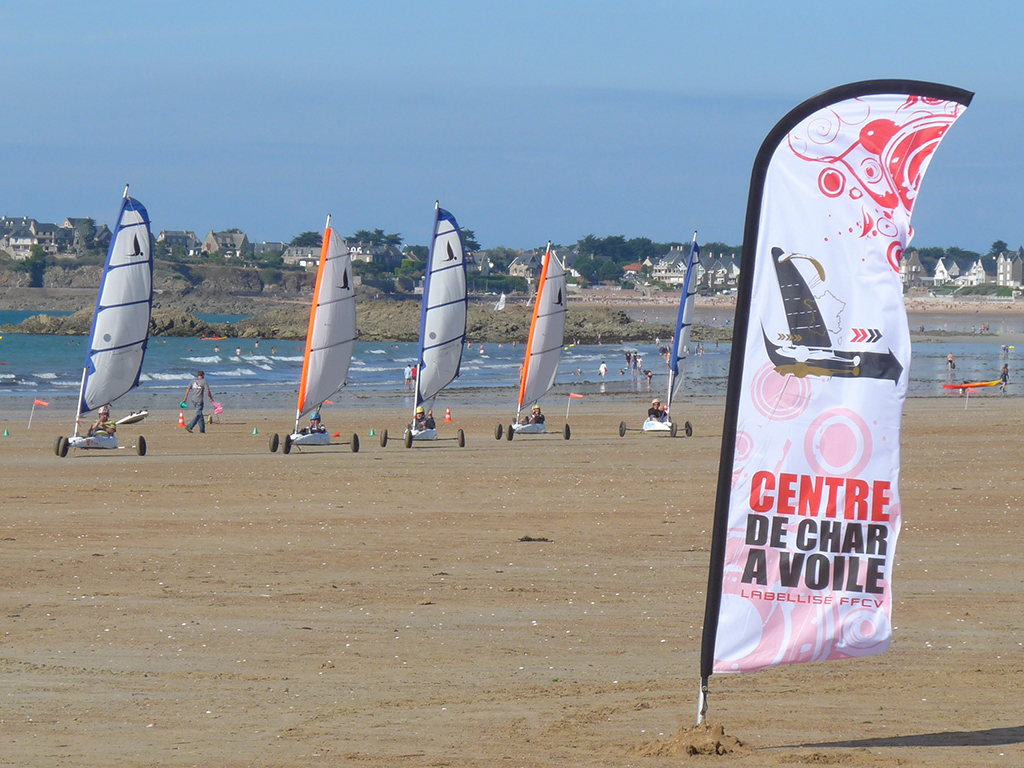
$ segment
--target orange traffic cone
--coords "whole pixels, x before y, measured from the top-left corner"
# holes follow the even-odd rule
[[[336,438],[341,436],[340,433],[341,432],[338,432],[334,433],[333,437],[337,437]]]
[[[445,422],[448,423],[452,422],[452,418],[451,414],[450,407],[446,407],[446,409]]]
[[[176,427],[183,428],[187,425],[185,423],[183,411],[180,411],[179,416],[179,420],[177,425],[178,426]]]

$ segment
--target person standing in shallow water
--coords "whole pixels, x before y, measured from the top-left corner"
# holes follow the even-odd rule
[[[203,370],[198,370],[196,377],[190,384],[186,391],[184,398],[186,402],[191,402],[195,408],[195,414],[192,420],[186,427],[187,432],[192,433],[194,427],[198,424],[200,433],[205,433],[205,423],[204,412],[205,400],[208,396],[212,403],[213,394],[208,383],[205,379],[205,374]]]

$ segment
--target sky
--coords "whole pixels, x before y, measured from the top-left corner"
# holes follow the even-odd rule
[[[0,129],[0,214],[57,222],[85,215],[112,224],[125,182],[150,211],[153,229],[190,229],[202,239],[208,231],[239,227],[254,241],[289,240],[300,232],[322,229],[327,213],[341,234],[380,227],[414,245],[427,243],[436,199],[485,247],[528,248],[611,234],[671,241],[741,242],[752,162],[767,133],[792,108],[821,91],[849,82],[879,78],[926,79],[975,91],[974,102],[949,133],[931,164],[914,211],[915,246],[955,246],[985,253],[996,239],[1024,246],[1024,54],[1018,35],[1024,28],[1024,4],[1017,2],[817,2],[577,2],[573,0],[308,2],[77,2],[0,0],[5,118]]]

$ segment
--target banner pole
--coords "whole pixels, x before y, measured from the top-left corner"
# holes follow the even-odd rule
[[[34,402],[30,412],[30,417],[29,417],[27,429],[30,429],[31,427],[32,420],[34,415],[35,406],[35,402]]]

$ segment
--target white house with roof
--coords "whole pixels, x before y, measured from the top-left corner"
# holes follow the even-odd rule
[[[996,283],[1002,287],[1020,287],[1024,281],[1024,246],[1015,252],[1011,251],[1000,252],[996,260]]]

